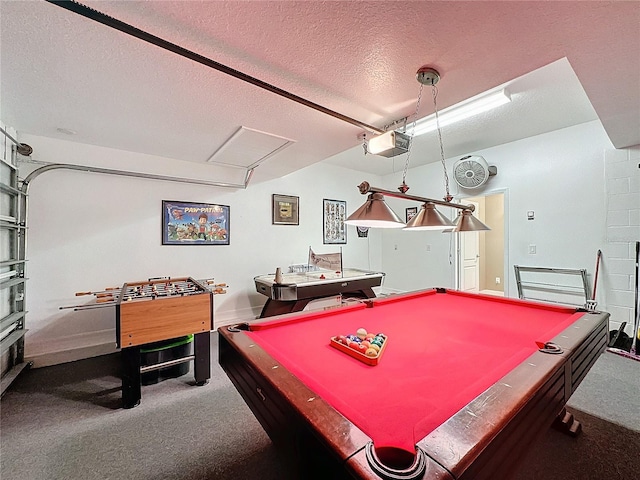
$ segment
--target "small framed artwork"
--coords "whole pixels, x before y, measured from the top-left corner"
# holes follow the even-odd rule
[[[369,227],[365,227],[357,226],[356,229],[358,237],[368,237],[368,233]]]
[[[347,239],[346,226],[344,222],[346,219],[346,201],[325,199],[323,201],[323,244],[347,244]]]
[[[295,196],[282,195],[278,194],[272,194],[272,225],[299,225],[299,197]]]
[[[162,245],[230,245],[230,207],[226,205],[171,201],[162,201]]]
[[[408,207],[410,208],[406,208],[406,223],[408,223],[416,214],[417,216],[418,209],[417,207]]]

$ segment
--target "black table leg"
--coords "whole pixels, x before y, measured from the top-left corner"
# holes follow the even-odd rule
[[[121,350],[122,368],[122,396],[123,408],[132,408],[139,405],[141,397],[141,375],[140,371],[141,363],[140,346],[125,348]]]
[[[374,298],[377,296],[376,295],[372,288],[368,287],[370,288],[364,288],[358,291],[358,297],[365,298]]]
[[[211,332],[205,332],[194,334],[194,374],[196,385],[201,386],[207,384],[211,376],[210,359],[211,355],[210,348]]]
[[[260,318],[264,318],[272,316],[296,312],[302,311],[313,298],[302,299],[293,301],[288,301],[272,300],[269,297],[263,307]]]

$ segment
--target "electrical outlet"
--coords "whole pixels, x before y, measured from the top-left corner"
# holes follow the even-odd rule
[[[501,284],[501,279],[500,277],[496,277],[495,279],[495,283],[498,285]]]
[[[431,246],[432,245],[428,244],[426,246],[426,251],[429,252],[431,251]]]
[[[534,255],[532,254],[536,254],[536,245],[534,244],[530,244],[528,248],[528,253]]]

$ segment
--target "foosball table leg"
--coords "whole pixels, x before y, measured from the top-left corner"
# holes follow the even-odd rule
[[[140,404],[141,396],[141,374],[140,370],[141,364],[140,346],[125,348],[121,350],[122,368],[122,398],[123,408],[132,408]]]
[[[211,374],[210,357],[211,359],[211,335],[209,331],[194,334],[194,374],[196,385],[201,386],[207,384],[210,378]]]

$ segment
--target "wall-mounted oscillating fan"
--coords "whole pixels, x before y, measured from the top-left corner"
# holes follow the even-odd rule
[[[460,187],[468,189],[474,189],[480,187],[488,181],[489,177],[497,174],[497,167],[493,166],[489,166],[483,157],[475,155],[471,155],[460,158],[455,164],[453,168],[454,178]]]

